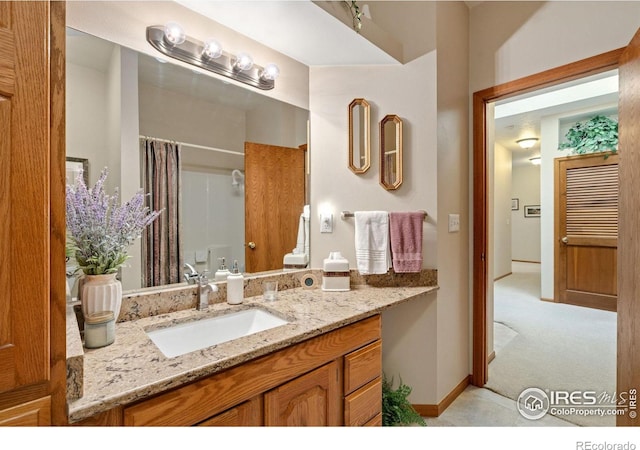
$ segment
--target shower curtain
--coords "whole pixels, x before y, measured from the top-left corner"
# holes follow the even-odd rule
[[[143,267],[143,287],[157,286],[181,282],[182,278],[181,217],[180,211],[181,187],[181,159],[179,146],[175,143],[164,142],[152,139],[141,139],[143,166],[143,180],[148,206],[153,210],[163,210],[158,219],[145,229],[142,237]]]

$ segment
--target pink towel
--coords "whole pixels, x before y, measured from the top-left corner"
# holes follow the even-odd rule
[[[414,273],[422,271],[422,263],[423,259],[422,254],[423,226],[424,212],[411,212],[397,213],[389,212],[390,224],[390,236],[393,268],[396,273]]]

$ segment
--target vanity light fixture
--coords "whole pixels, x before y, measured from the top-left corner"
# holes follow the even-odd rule
[[[540,165],[541,163],[541,158],[542,157],[539,156],[535,157],[529,158],[529,160],[532,164],[536,165]]]
[[[538,138],[532,137],[528,138],[525,138],[517,140],[516,143],[523,149],[529,149],[533,147],[536,143],[538,140]]]
[[[214,39],[208,39],[203,42],[186,35],[182,27],[173,21],[163,26],[159,25],[147,27],[146,32],[147,41],[157,50],[165,55],[200,68],[238,81],[263,90],[269,90],[274,88],[276,79],[279,74],[279,68],[274,64],[268,64],[264,67],[256,65],[250,55],[246,53],[240,53],[233,55],[225,52],[219,42]]]
[[[184,30],[178,23],[174,22],[170,22],[165,25],[164,30],[163,29],[164,39],[171,45],[177,45],[181,44],[185,41],[186,37]]]

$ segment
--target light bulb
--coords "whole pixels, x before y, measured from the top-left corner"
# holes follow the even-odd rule
[[[173,45],[178,45],[184,42],[186,38],[186,35],[183,28],[179,24],[175,22],[170,22],[165,25],[164,30],[164,37],[167,42]]]
[[[214,60],[222,55],[222,46],[217,40],[213,39],[208,39],[204,45],[203,51],[203,55]]]
[[[251,57],[251,56],[246,53],[239,53],[236,57],[235,67],[241,71],[245,71],[250,70],[253,66],[253,61]]]
[[[278,67],[275,63],[270,63],[265,66],[260,75],[262,79],[267,80],[274,80],[278,77],[280,72]]]

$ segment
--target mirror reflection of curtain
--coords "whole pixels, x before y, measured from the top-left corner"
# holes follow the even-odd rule
[[[156,286],[182,282],[182,252],[180,235],[181,221],[180,209],[181,187],[181,158],[179,144],[149,139],[142,139],[143,169],[143,180],[148,206],[153,210],[163,210],[162,214],[150,226],[145,229],[142,239],[143,281],[143,287]]]

